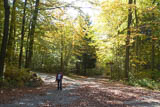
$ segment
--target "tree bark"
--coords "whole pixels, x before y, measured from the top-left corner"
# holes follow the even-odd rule
[[[31,67],[32,61],[33,51],[34,37],[36,23],[38,14],[38,9],[40,0],[36,0],[36,2],[35,9],[33,13],[33,17],[31,25],[31,30],[29,36],[30,34],[30,39],[29,48],[28,61],[28,65],[26,65],[27,68]]]
[[[15,15],[16,17],[16,0],[13,1],[13,6],[11,15],[11,19],[10,28],[9,37],[7,51],[8,63],[11,63],[13,59],[14,51],[14,38],[15,40],[14,33],[14,29],[15,25],[14,27],[16,18]]]
[[[128,12],[128,27],[126,28],[128,28],[126,42],[126,52],[125,65],[125,79],[128,80],[129,80],[129,68],[130,62],[129,64],[130,58],[129,60],[130,54],[130,48],[129,44],[130,46],[130,42],[131,28],[130,28],[132,21],[132,9],[133,8],[129,7]],[[131,0],[129,0],[129,3],[127,4],[131,5],[133,1]]]
[[[26,47],[25,51],[26,49],[25,54],[25,68],[27,68],[29,64],[28,59],[29,47],[30,33],[29,33],[31,29],[30,26],[31,28],[31,22],[33,21],[30,20],[28,28],[29,29],[26,43]],[[31,19],[32,19],[32,18],[31,17]]]
[[[3,0],[4,2],[5,15],[4,24],[4,30],[3,34],[5,34],[3,36],[1,48],[0,57],[1,61],[0,59],[0,77],[3,77],[3,73],[5,60],[6,54],[7,42],[8,38],[9,24],[9,19],[10,11],[10,7],[8,3],[8,0]]]
[[[24,35],[25,34],[24,30],[25,24],[26,10],[27,0],[25,0],[23,14],[22,24],[21,35],[21,43],[19,57],[19,68],[21,68],[22,63],[23,49]]]

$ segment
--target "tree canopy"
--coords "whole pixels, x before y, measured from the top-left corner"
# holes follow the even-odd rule
[[[160,9],[159,0],[104,0],[100,1],[96,0],[92,1],[89,0],[85,1],[77,1],[83,6],[77,5],[75,0],[71,2],[63,0],[9,0],[0,0],[0,45],[1,49],[0,58],[0,77],[3,77],[4,71],[11,66],[18,67],[20,70],[24,68],[35,71],[51,72],[54,73],[61,71],[67,74],[72,72],[78,74],[87,75],[110,74],[111,78],[120,80],[121,79],[129,81],[133,78],[141,78],[141,76],[155,80],[159,79],[160,63],[160,48],[159,25]],[[96,14],[87,13],[87,11],[92,12]]]

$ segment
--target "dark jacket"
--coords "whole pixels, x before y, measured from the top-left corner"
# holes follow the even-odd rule
[[[58,74],[61,74],[60,80],[64,79],[63,78],[63,73],[59,72],[61,73],[57,73],[56,78],[57,81],[58,79]]]

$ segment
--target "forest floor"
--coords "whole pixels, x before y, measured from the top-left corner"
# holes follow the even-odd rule
[[[59,92],[56,88],[55,76],[53,75],[40,73],[38,74],[44,81],[44,85],[40,87],[36,88],[32,88],[14,89],[6,90],[0,89],[0,107],[22,107],[20,106],[27,107],[160,107],[160,91],[156,91],[145,89],[146,88],[128,86],[117,82],[110,82],[106,79],[100,78],[94,78],[80,77],[75,79],[65,76],[64,75],[63,84],[63,90]]]

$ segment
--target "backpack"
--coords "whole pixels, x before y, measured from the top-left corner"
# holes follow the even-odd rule
[[[59,79],[60,81],[62,74],[58,74],[57,77],[58,81]]]

